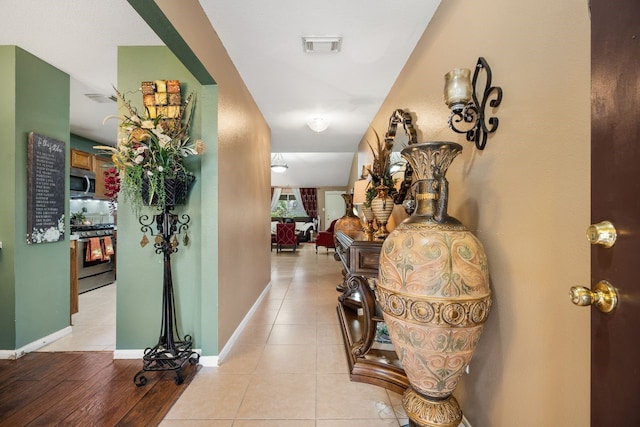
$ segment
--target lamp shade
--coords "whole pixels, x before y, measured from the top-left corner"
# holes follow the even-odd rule
[[[355,205],[363,205],[366,201],[366,192],[368,187],[370,183],[367,179],[362,179],[354,182],[353,203]]]

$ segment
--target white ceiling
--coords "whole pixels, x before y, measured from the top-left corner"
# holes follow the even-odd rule
[[[325,0],[321,2],[245,0],[233,2],[226,0],[199,0],[271,129],[271,152],[283,152],[290,169],[284,174],[272,174],[272,186],[345,186],[347,182],[354,151],[437,8],[440,0]],[[116,103],[99,104],[84,97],[86,93],[113,94],[112,86],[116,84],[117,45],[156,45],[163,44],[125,0],[98,1],[76,0],[0,0],[5,16],[0,27],[0,45],[16,45],[71,75],[71,132],[102,143],[115,143],[116,121],[103,122],[104,117],[116,113]],[[303,51],[302,36],[343,36],[341,52],[309,54]],[[325,117],[331,124],[322,134],[311,131],[305,123],[317,116]]]

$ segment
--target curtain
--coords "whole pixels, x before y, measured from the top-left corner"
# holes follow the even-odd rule
[[[305,205],[299,188],[291,188],[292,192],[297,202],[298,201],[302,201],[302,205],[301,208],[305,213],[304,217],[305,216],[310,216],[307,210]]]
[[[274,188],[272,186],[271,210],[273,212],[277,206],[282,190],[282,189],[278,187]]]
[[[317,205],[317,188],[300,188],[299,191],[300,196],[299,200],[302,200],[303,205],[308,217],[316,218],[318,214]],[[298,197],[298,195],[295,196]]]

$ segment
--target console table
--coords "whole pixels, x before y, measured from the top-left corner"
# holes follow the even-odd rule
[[[351,380],[380,386],[401,394],[409,385],[406,375],[391,344],[381,344],[375,341],[377,324],[384,321],[377,306],[374,293],[369,278],[377,278],[379,257],[382,241],[367,241],[363,233],[351,237],[339,231],[336,235],[336,253],[345,270],[345,284],[343,293],[338,298],[339,302],[337,307],[349,368]]]

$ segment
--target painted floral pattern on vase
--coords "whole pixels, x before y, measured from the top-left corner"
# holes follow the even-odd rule
[[[387,240],[380,258],[380,272],[386,288],[401,292],[406,292],[421,295],[445,297],[475,298],[488,292],[488,264],[481,244],[473,234],[467,231],[443,231],[435,228],[422,231],[420,226],[403,224],[398,227],[399,231],[414,231],[407,233],[394,233]]]
[[[469,362],[477,345],[490,306],[488,265],[482,245],[474,235],[465,229],[448,231],[431,227],[427,224],[401,224],[387,239],[380,256],[380,278],[384,283],[384,288],[378,290],[378,300],[383,306],[384,317],[391,333],[391,339],[411,384],[417,391],[432,397],[447,397],[453,392],[462,373]]]

